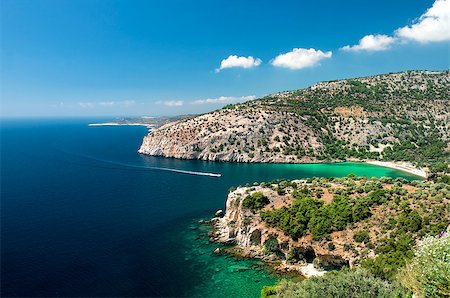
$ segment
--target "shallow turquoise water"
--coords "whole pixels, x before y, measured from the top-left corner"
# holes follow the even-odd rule
[[[2,122],[0,129],[2,142],[1,159],[1,296],[177,296],[258,297],[262,286],[274,283],[279,277],[260,268],[255,260],[240,261],[228,256],[217,256],[212,253],[217,245],[207,242],[205,227],[198,226],[198,219],[212,216],[217,209],[224,209],[228,187],[282,178],[291,179],[317,176],[340,177],[352,173],[357,175],[414,178],[410,175],[386,168],[354,163],[301,165],[279,164],[244,164],[178,160],[144,156],[136,153],[147,130],[141,127],[87,127],[94,119],[22,119]],[[159,168],[222,174],[221,178],[186,174],[164,170]]]
[[[194,286],[185,293],[187,296],[202,297],[259,297],[260,290],[265,285],[272,285],[282,276],[273,272],[269,272],[267,266],[258,260],[238,259],[229,255],[218,255],[213,252],[214,248],[222,246],[218,244],[209,243],[206,235],[208,228],[205,224],[200,224],[194,219],[190,225],[190,230],[181,233],[185,259],[185,266],[189,267],[188,271],[196,272],[197,282]]]

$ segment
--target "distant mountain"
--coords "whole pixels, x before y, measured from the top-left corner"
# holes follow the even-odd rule
[[[406,161],[421,165],[427,165],[449,159],[450,97],[450,71],[410,71],[343,80],[322,82],[305,89],[282,92],[244,103],[226,106],[222,109],[191,118],[168,123],[151,131],[144,139],[139,152],[144,154],[189,159],[242,162],[266,162],[299,163],[345,160],[351,158],[359,160],[369,159],[380,159],[392,161]]]

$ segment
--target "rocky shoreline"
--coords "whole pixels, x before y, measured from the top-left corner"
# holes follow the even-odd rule
[[[268,227],[262,220],[259,214],[253,212],[242,207],[243,198],[248,192],[250,188],[252,191],[261,191],[269,195],[274,195],[266,192],[267,190],[260,186],[249,188],[243,187],[239,188],[228,195],[225,215],[220,211],[217,212],[215,217],[211,220],[212,230],[209,234],[210,241],[227,245],[229,246],[215,251],[217,253],[223,252],[247,258],[257,258],[269,264],[276,270],[282,272],[288,272],[300,274],[306,277],[315,276],[320,276],[329,270],[338,269],[344,266],[351,266],[353,260],[347,256],[343,257],[340,253],[336,253],[330,252],[323,248],[323,243],[314,241],[309,237],[295,241],[281,232],[273,228]],[[264,243],[270,238],[276,238],[279,244],[280,252],[267,254],[264,250]],[[299,254],[303,255],[304,259],[298,262],[288,262],[286,255],[295,247]],[[296,183],[304,183],[297,179]]]
[[[330,162],[355,159],[362,162],[381,159],[396,160],[402,159],[411,163],[427,164],[437,158],[441,159],[449,147],[448,124],[449,111],[448,98],[449,72],[413,71],[362,78],[319,83],[309,88],[273,94],[265,97],[240,104],[228,105],[221,109],[197,116],[178,119],[167,119],[145,136],[138,153],[149,155],[181,159],[251,163],[292,163],[297,164]],[[408,165],[393,163],[381,165],[391,167],[424,177],[426,173],[419,169],[412,168]],[[430,146],[437,150],[435,156],[430,159],[428,150]]]

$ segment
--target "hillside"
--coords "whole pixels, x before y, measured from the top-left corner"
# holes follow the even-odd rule
[[[450,71],[408,71],[399,73],[336,81],[322,82],[305,89],[278,93],[259,99],[240,104],[230,105],[210,113],[169,123],[153,130],[144,139],[139,152],[144,154],[185,159],[193,159],[242,162],[266,162],[299,163],[330,161],[352,158],[360,160],[367,159],[402,160],[422,165],[448,160],[450,148]]]
[[[305,272],[307,262],[314,262],[315,267],[329,270],[347,266],[353,267],[358,265],[368,269],[378,276],[388,279],[395,276],[397,269],[401,268],[412,255],[412,251],[417,241],[426,235],[436,235],[445,230],[450,223],[450,188],[448,184],[425,181],[407,181],[403,179],[355,177],[351,175],[345,178],[318,178],[290,181],[275,181],[249,187],[240,187],[228,195],[225,217],[212,219],[215,228],[211,235],[212,240],[224,243],[231,243],[237,246],[239,254],[250,257],[256,257],[271,262],[279,262],[278,269]]]

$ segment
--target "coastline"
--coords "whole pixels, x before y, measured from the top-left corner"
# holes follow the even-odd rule
[[[428,174],[426,170],[422,168],[415,167],[415,166],[409,163],[403,162],[389,162],[383,161],[370,160],[363,162],[365,163],[378,166],[390,168],[402,171],[425,179],[428,178]]]
[[[144,126],[148,128],[153,128],[154,126],[149,124],[139,123],[120,123],[110,122],[106,122],[104,123],[91,123],[87,125],[90,126],[127,126]]]
[[[276,164],[285,165],[283,164],[300,165],[328,164],[345,163],[359,163],[368,164],[376,166],[389,168],[401,171],[424,179],[428,179],[428,174],[427,170],[423,168],[419,168],[409,163],[403,162],[390,162],[371,160],[360,160],[356,159],[338,160],[320,160],[313,161],[303,162],[299,162],[261,161],[240,161],[204,159],[174,156],[168,156],[161,154],[149,154],[138,150],[139,154],[162,157],[163,158],[183,160],[191,160],[210,161],[222,163],[233,163],[256,164]]]

